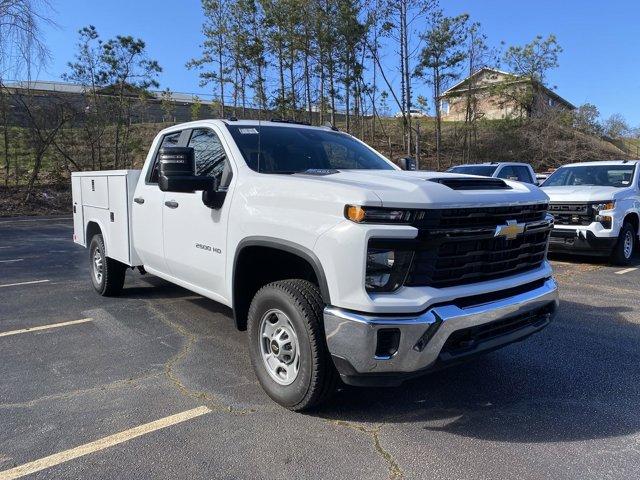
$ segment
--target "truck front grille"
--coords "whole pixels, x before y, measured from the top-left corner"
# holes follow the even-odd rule
[[[507,220],[514,220],[520,223],[525,223],[544,220],[549,206],[545,203],[527,205],[475,208],[461,208],[430,210],[416,220],[415,227],[422,229],[485,227],[494,227],[498,225],[505,224]]]
[[[549,206],[549,211],[554,217],[555,224],[562,225],[589,226],[595,219],[595,212],[589,203],[551,203]]]
[[[421,229],[415,248],[414,258],[405,282],[406,286],[427,286],[440,288],[473,283],[506,277],[538,268],[544,261],[552,223],[546,221],[546,204],[524,206],[477,209],[458,209],[440,212],[440,224]],[[494,235],[497,226],[507,224],[511,219],[526,225],[525,232],[512,239]]]

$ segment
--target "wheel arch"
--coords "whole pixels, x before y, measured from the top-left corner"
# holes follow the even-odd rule
[[[635,228],[636,234],[636,235],[640,235],[640,215],[636,212],[630,212],[625,215],[625,216],[623,220],[623,224],[628,222],[629,223]]]
[[[311,281],[318,286],[325,304],[330,304],[330,295],[324,270],[318,257],[309,249],[299,244],[281,239],[266,237],[249,237],[244,239],[239,243],[234,256],[232,278],[232,305],[236,327],[240,330],[246,330],[247,314],[251,300],[259,288],[267,283],[283,279],[300,277]],[[259,266],[269,265],[278,267],[272,272]],[[281,263],[286,261],[288,266],[281,268]]]
[[[99,220],[92,219],[87,221],[85,231],[85,236],[87,249],[90,245],[90,242],[94,235],[98,234],[102,234],[105,250],[108,251],[107,239],[105,235],[105,231]]]

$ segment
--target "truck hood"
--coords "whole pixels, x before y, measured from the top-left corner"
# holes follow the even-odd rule
[[[587,202],[612,200],[624,193],[624,188],[609,187],[601,186],[555,186],[553,187],[542,187],[542,189],[549,197],[552,202]]]
[[[548,202],[548,198],[537,186],[505,180],[511,189],[455,190],[445,185],[429,180],[447,178],[464,178],[475,179],[484,177],[447,173],[428,172],[424,171],[414,172],[395,170],[384,171],[376,170],[342,170],[334,173],[319,175],[295,174],[300,178],[305,177],[312,181],[339,186],[365,190],[375,194],[385,207],[423,208],[427,205],[431,208],[447,208],[515,204],[524,204]]]

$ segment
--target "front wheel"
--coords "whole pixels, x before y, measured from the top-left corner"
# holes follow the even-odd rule
[[[296,411],[308,410],[318,405],[332,393],[337,383],[338,376],[326,346],[322,321],[324,305],[318,288],[310,282],[296,279],[273,282],[260,289],[252,301],[248,315],[248,327],[249,347],[252,364],[258,379],[266,393],[275,401],[288,409]]]
[[[636,230],[633,225],[627,222],[621,228],[616,245],[612,253],[612,262],[617,265],[623,266],[628,265],[632,262],[634,254],[636,250],[638,239]]]
[[[90,245],[90,267],[92,283],[95,290],[102,296],[117,296],[122,290],[124,283],[127,266],[117,261],[106,256],[104,240],[102,234],[97,234],[93,236]]]

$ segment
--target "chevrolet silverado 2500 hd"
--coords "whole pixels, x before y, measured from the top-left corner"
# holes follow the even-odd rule
[[[555,171],[542,185],[542,189],[551,198],[550,210],[555,218],[555,225],[551,234],[550,247],[551,251],[561,251],[597,255],[609,255],[614,263],[624,265],[631,263],[640,238],[640,161],[601,161],[566,165]]]
[[[522,339],[547,325],[557,309],[558,292],[546,254],[552,219],[547,213],[548,197],[536,187],[518,182],[441,173],[403,171],[358,139],[332,129],[277,122],[206,120],[174,126],[162,131],[154,141],[142,169],[76,173],[72,175],[75,242],[89,248],[91,281],[100,295],[116,295],[122,290],[126,268],[136,267],[233,308],[237,329],[248,330],[249,352],[258,380],[273,400],[295,411],[316,406],[331,392],[339,378],[351,385],[394,385],[410,377]]]

